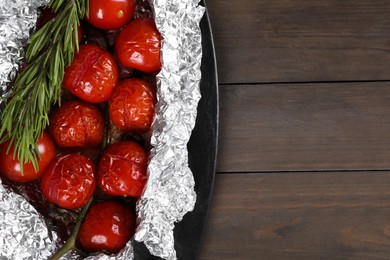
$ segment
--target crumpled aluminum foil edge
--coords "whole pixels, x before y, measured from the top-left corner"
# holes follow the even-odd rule
[[[163,38],[162,47],[162,54],[163,66],[161,71],[157,76],[158,88],[158,97],[157,114],[154,121],[151,141],[153,148],[151,152],[152,156],[148,168],[149,176],[145,191],[137,206],[138,217],[140,221],[134,240],[142,241],[152,254],[169,260],[176,259],[173,233],[174,223],[180,221],[186,213],[193,210],[196,200],[196,194],[194,190],[195,182],[191,171],[188,166],[188,154],[187,145],[194,127],[197,113],[197,106],[201,96],[199,85],[201,77],[200,67],[202,55],[200,21],[205,11],[203,7],[198,5],[200,1],[196,0],[177,1],[173,0],[153,0],[152,4],[154,8],[156,24]]]
[[[180,221],[186,213],[193,210],[196,199],[193,175],[188,166],[188,157],[187,144],[195,124],[197,107],[200,96],[199,84],[201,77],[200,68],[202,52],[201,45],[201,36],[199,23],[204,13],[204,8],[198,5],[199,0],[150,0],[155,12],[156,25],[163,37],[162,50],[163,68],[157,76],[158,90],[158,102],[151,141],[153,147],[148,168],[149,179],[143,195],[137,204],[137,211],[139,223],[135,237],[136,241],[143,241],[152,254],[168,260],[176,259],[173,233],[174,223]],[[0,239],[0,259],[46,259],[57,249],[57,234],[49,231],[42,216],[21,196],[7,190],[0,184]],[[0,0],[0,97],[9,92],[9,88],[23,60],[24,50],[36,21],[38,7],[47,4],[48,0]],[[131,240],[125,248],[115,256],[100,255],[86,258],[89,259],[135,259]],[[79,259],[78,255],[71,252],[63,259]]]

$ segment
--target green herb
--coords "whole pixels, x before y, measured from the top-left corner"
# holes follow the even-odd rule
[[[56,17],[51,20],[36,32],[32,36],[25,56],[28,66],[22,70],[16,79],[11,94],[5,97],[9,100],[0,117],[1,126],[0,131],[0,143],[4,143],[7,139],[11,139],[11,145],[14,144],[15,148],[14,156],[20,161],[22,166],[26,163],[31,161],[36,171],[38,170],[38,160],[40,156],[38,151],[37,142],[49,122],[48,115],[51,105],[60,102],[60,89],[64,74],[64,68],[72,63],[75,51],[78,51],[78,32],[77,28],[85,14],[88,14],[88,0],[51,0],[47,7],[52,9],[56,13]]]

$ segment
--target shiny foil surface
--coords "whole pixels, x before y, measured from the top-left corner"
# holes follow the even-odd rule
[[[49,231],[43,218],[36,210],[33,206],[28,203],[25,198],[10,191],[3,187],[0,180],[0,255],[0,259],[16,259],[20,260],[27,259],[46,259],[55,252],[57,235]]]
[[[194,178],[188,166],[188,156],[187,145],[194,127],[200,95],[199,85],[201,77],[200,67],[202,54],[201,43],[201,34],[199,23],[204,13],[204,8],[198,5],[199,0],[150,0],[153,7],[157,27],[162,35],[162,70],[157,76],[157,94],[158,100],[151,138],[152,147],[148,169],[148,181],[143,194],[137,204],[138,227],[134,239],[145,243],[152,254],[168,260],[176,259],[173,231],[175,222],[180,221],[186,213],[193,210],[196,199]],[[58,247],[56,234],[48,229],[42,216],[22,197],[6,189],[0,183],[0,259],[47,259]],[[0,0],[0,96],[3,96],[10,91],[10,87],[23,60],[24,49],[37,18],[37,7],[47,4],[48,0]],[[103,255],[91,256],[86,259],[135,259],[131,240],[121,252],[113,256]],[[81,259],[75,252],[66,254],[62,259]]]
[[[148,168],[148,181],[143,195],[137,205],[137,215],[140,222],[135,237],[136,241],[143,241],[152,254],[170,260],[176,259],[173,233],[174,223],[180,221],[186,213],[193,210],[196,200],[196,194],[194,190],[195,182],[191,171],[188,166],[188,155],[187,144],[195,124],[198,102],[201,96],[199,85],[201,77],[200,67],[202,55],[200,21],[204,13],[204,7],[198,6],[199,0],[153,0],[152,4],[154,8],[156,24],[163,38],[162,47],[162,56],[163,66],[161,71],[157,76],[158,88],[158,96],[157,113],[153,125],[151,159]]]
[[[13,81],[19,69],[19,67],[22,63],[24,55],[24,49],[29,39],[31,30],[34,28],[37,18],[37,9],[38,7],[48,3],[48,0],[0,0],[0,97],[4,96],[10,89],[11,82]],[[0,109],[3,102],[0,99]]]

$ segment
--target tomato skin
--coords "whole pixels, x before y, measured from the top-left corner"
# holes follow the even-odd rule
[[[92,206],[88,212],[81,226],[77,239],[83,249],[88,252],[100,251],[104,249],[109,251],[111,253],[116,253],[125,246],[128,240],[134,235],[135,229],[135,214],[130,208],[116,201],[103,201],[105,202],[100,202]]]
[[[153,19],[147,18],[139,18],[127,24],[118,36],[115,45],[115,50],[119,60],[123,65],[132,68],[148,73],[153,73],[159,71],[161,67],[160,51],[161,45],[161,36],[157,29]]]
[[[13,159],[14,147],[14,143],[11,147],[7,155],[7,151],[11,140],[9,140],[0,145],[0,173],[7,178],[13,181],[18,182],[28,182],[33,181],[39,178],[53,159],[55,158],[55,153],[56,153],[54,144],[49,135],[44,132],[40,138],[39,138],[37,143],[39,152],[41,157],[40,161],[38,157],[38,164],[39,170],[36,172],[31,161],[23,165],[23,176],[21,170],[21,164],[19,160]]]
[[[122,130],[143,133],[149,130],[151,126],[155,112],[155,93],[152,91],[153,87],[147,82],[140,79],[131,78],[123,81],[118,84],[114,92],[109,100],[109,116],[113,124]]]
[[[132,18],[134,14],[135,8],[135,0],[89,0],[89,15],[86,19],[88,22],[97,28],[105,30],[111,30],[118,29],[128,23]]]
[[[50,118],[49,131],[59,147],[77,147],[84,148],[97,147],[102,142],[104,133],[104,119],[98,108],[91,104],[78,100],[66,102],[63,105],[53,112]]]
[[[41,189],[46,200],[63,208],[70,209],[76,209],[85,205],[91,197],[95,189],[96,185],[95,177],[96,171],[96,167],[91,159],[85,156],[78,154],[65,154],[56,157],[44,172],[41,179]]]
[[[147,179],[146,175],[147,161],[147,155],[143,147],[134,141],[124,141],[115,143],[108,147],[101,158],[99,163],[98,176],[98,183],[104,192],[113,196],[124,196],[137,197],[141,195]]]
[[[110,53],[101,49],[97,46],[93,44],[88,44],[84,45],[81,45],[78,54],[77,52],[71,65],[65,69],[63,84],[72,94],[90,103],[99,103],[108,100],[118,80],[118,68],[113,57],[112,57]]]

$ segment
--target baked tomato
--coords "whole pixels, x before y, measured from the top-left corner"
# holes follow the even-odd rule
[[[5,177],[13,181],[20,182],[27,182],[35,180],[39,178],[45,170],[49,164],[55,157],[55,148],[54,144],[48,134],[44,132],[37,142],[40,158],[38,158],[38,171],[35,171],[33,164],[30,162],[23,164],[23,174],[21,171],[21,165],[20,161],[14,158],[14,144],[12,144],[10,148],[8,154],[7,151],[10,144],[10,140],[7,141],[0,145],[0,173]]]
[[[113,196],[123,196],[136,197],[140,196],[146,182],[147,155],[143,147],[133,141],[122,141],[111,145],[106,149],[100,160],[98,170],[98,183],[104,192]]]
[[[76,209],[85,205],[91,197],[96,187],[95,176],[96,168],[92,160],[85,156],[78,154],[65,154],[57,157],[52,161],[43,174],[41,180],[41,189],[46,200],[63,208],[70,209]]]
[[[103,201],[105,202],[100,202],[92,206],[88,212],[81,226],[78,236],[78,242],[85,251],[90,252],[105,250],[109,251],[111,253],[116,253],[125,246],[128,240],[134,235],[135,229],[135,215],[134,211],[119,202],[113,201]]]
[[[49,128],[49,131],[59,147],[70,147],[89,148],[98,146],[102,141],[104,133],[104,119],[98,108],[91,104],[77,100],[73,100],[65,103],[51,114]]]
[[[139,18],[127,24],[119,34],[116,40],[115,46],[115,50],[119,60],[123,65],[132,68],[148,73],[153,73],[159,71],[161,67],[160,53],[161,43],[161,36],[157,29],[153,19],[147,18]]]
[[[153,87],[147,82],[140,79],[131,78],[123,81],[118,84],[114,92],[109,100],[109,115],[110,119],[114,125],[123,130],[128,131],[143,133],[150,129],[151,124],[155,113],[155,93],[152,91]]]
[[[132,18],[134,14],[135,6],[135,0],[89,0],[89,16],[85,18],[88,22],[97,28],[105,30],[113,30],[118,29],[128,23]]]
[[[76,53],[72,64],[65,69],[63,84],[72,94],[90,103],[99,103],[108,100],[118,80],[118,69],[114,59],[109,52],[102,50],[98,46],[91,44],[84,45],[81,45],[78,53]]]

